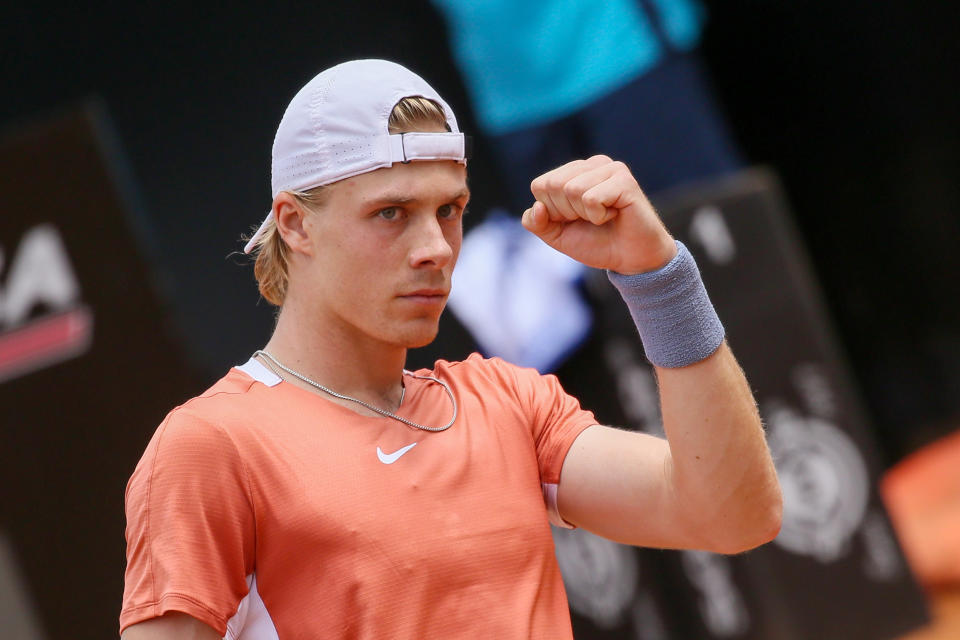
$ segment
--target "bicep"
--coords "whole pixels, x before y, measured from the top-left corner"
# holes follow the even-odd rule
[[[582,432],[574,442],[564,460],[558,492],[558,507],[561,515],[566,521],[617,542],[642,546],[675,548],[684,546],[682,515],[671,489],[670,449],[666,440],[645,434],[596,425]]]
[[[121,640],[221,640],[221,635],[209,626],[193,617],[179,612],[171,612],[162,616],[132,625],[124,630],[121,636]]]

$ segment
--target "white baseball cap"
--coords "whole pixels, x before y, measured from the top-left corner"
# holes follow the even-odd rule
[[[384,60],[369,59],[346,62],[327,69],[316,76],[297,93],[288,106],[277,130],[272,151],[272,197],[283,191],[303,191],[402,162],[414,160],[452,160],[465,164],[468,154],[466,138],[458,129],[455,117],[449,106],[427,82],[403,66]],[[395,105],[405,97],[422,96],[437,102],[443,109],[450,132],[417,132],[389,134],[388,119]],[[243,249],[249,254],[273,217],[272,210]]]

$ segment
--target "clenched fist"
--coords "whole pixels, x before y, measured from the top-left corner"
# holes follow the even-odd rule
[[[585,160],[573,161],[538,177],[530,185],[536,201],[522,216],[522,225],[549,245],[588,266],[629,274],[653,271],[663,266],[676,255],[676,245],[626,165],[601,154]]]

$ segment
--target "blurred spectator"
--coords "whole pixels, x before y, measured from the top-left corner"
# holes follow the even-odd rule
[[[611,0],[599,3],[586,0],[432,0],[447,20],[453,53],[471,93],[478,122],[491,139],[515,208],[524,208],[532,202],[528,183],[533,176],[575,158],[603,153],[627,163],[647,194],[681,183],[733,171],[741,166],[741,159],[714,102],[694,51],[701,35],[703,8],[691,0]]]
[[[956,472],[960,464],[960,430],[909,455],[884,475],[881,487],[882,494],[906,556],[918,580],[929,589],[960,585],[960,473]]]

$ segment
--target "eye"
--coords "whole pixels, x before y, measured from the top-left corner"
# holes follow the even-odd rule
[[[400,213],[398,207],[388,207],[377,212],[378,216],[386,220],[394,220],[398,218]]]
[[[448,204],[440,207],[437,211],[438,217],[446,219],[454,219],[463,213],[463,210],[459,207],[453,204]]]

